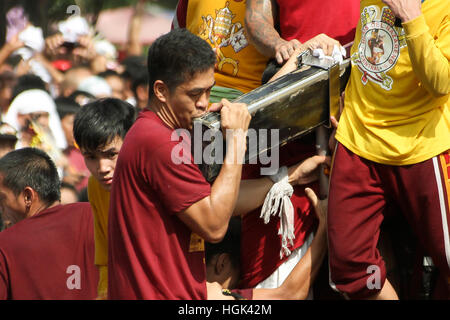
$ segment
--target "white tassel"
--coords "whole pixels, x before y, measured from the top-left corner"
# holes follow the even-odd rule
[[[285,256],[289,256],[291,252],[288,247],[288,245],[292,246],[295,238],[294,229],[294,209],[290,199],[293,193],[293,187],[289,184],[288,179],[287,168],[283,167],[277,175],[272,178],[275,182],[265,199],[262,209],[260,217],[264,219],[264,223],[267,224],[270,222],[270,217],[278,214],[280,221],[280,227],[278,231],[278,235],[281,235],[281,243],[280,260]]]

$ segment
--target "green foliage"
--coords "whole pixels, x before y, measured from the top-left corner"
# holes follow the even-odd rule
[[[52,1],[49,5],[48,12],[48,21],[58,21],[66,19],[69,15],[67,13],[67,8],[71,5],[76,5],[75,1],[73,0],[54,0],[56,1]]]

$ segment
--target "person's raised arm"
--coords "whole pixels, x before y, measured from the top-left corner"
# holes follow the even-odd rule
[[[316,213],[319,218],[319,226],[313,241],[307,251],[304,257],[300,260],[287,278],[280,287],[272,289],[253,289],[253,300],[302,300],[306,299],[313,283],[319,271],[327,251],[327,234],[326,230],[327,200],[319,200],[316,195],[311,189],[307,188],[305,192],[312,203]]]
[[[275,183],[268,177],[258,179],[246,180],[241,181],[239,194],[234,215],[243,217],[250,212],[262,206],[263,205],[267,194]],[[322,156],[314,156],[288,168],[288,181],[292,186],[301,185],[305,185],[315,181],[318,179],[319,169],[322,164],[330,165],[331,158]]]
[[[24,42],[20,41],[18,35],[15,35],[17,36],[12,37],[10,41],[4,44],[5,45],[1,48],[0,49],[0,66],[5,63],[5,62],[13,52],[20,48],[24,46]]]
[[[251,42],[261,54],[267,57],[276,58],[277,62],[281,64],[289,59],[301,43],[296,39],[289,41],[282,39],[275,28],[275,23],[277,20],[278,12],[277,5],[275,0],[247,0],[245,23],[247,33]]]
[[[142,53],[143,47],[140,41],[140,36],[142,27],[142,23],[144,12],[145,4],[145,0],[139,0],[134,10],[134,13],[131,19],[129,27],[128,35],[127,54],[130,56],[140,56]]]
[[[430,34],[429,29],[421,10],[421,0],[384,0],[383,2],[387,4],[396,16],[402,21],[402,25],[405,31],[409,54],[414,71],[417,77],[430,94],[436,97],[441,97],[450,94],[450,18],[448,13],[444,18],[439,27],[435,38]],[[448,11],[448,7],[442,8]]]

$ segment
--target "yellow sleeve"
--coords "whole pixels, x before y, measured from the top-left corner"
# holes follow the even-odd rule
[[[108,251],[107,246],[107,222],[109,206],[109,193],[100,189],[102,187],[91,177],[89,181],[88,188],[88,198],[91,205],[94,217],[94,226],[95,248],[95,265],[107,265],[108,261],[107,255]]]
[[[107,271],[108,257],[107,222],[109,206],[109,192],[102,190],[100,185],[91,176],[88,186],[88,198],[91,205],[94,217],[94,227],[95,249],[95,263],[99,269],[100,273],[99,275],[98,294],[100,298],[107,293]]]
[[[411,62],[416,75],[428,92],[436,97],[444,96],[450,94],[450,19],[447,15],[440,25],[435,38],[430,34],[428,25],[427,25],[423,14],[413,20],[403,23]]]
[[[98,266],[99,272],[99,279],[97,291],[98,293],[98,300],[105,300],[107,299],[108,279],[108,270],[107,266]]]

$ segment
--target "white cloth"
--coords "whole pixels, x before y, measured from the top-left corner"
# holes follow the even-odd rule
[[[94,45],[96,53],[100,55],[105,57],[109,60],[113,60],[117,59],[117,50],[115,46],[107,40],[103,39],[101,40],[95,40]]]
[[[304,256],[311,245],[314,238],[314,234],[312,232],[306,239],[304,244],[301,247],[294,250],[286,261],[282,264],[268,277],[257,285],[255,288],[262,288],[271,289],[280,287],[298,263]],[[312,290],[310,290],[307,300],[312,300]]]
[[[37,52],[41,52],[44,50],[45,46],[45,41],[43,36],[43,32],[41,28],[32,26],[33,25],[29,25],[28,27],[21,32],[20,32],[19,36],[19,40],[21,40],[25,45],[26,46]]]
[[[78,16],[73,16],[64,21],[63,21],[58,24],[58,28],[66,42],[75,43],[78,41],[79,37],[90,34],[90,30],[89,25],[86,20],[82,17]]]
[[[281,237],[281,243],[282,247],[280,253],[280,259],[291,254],[288,245],[293,245],[293,240],[295,239],[294,228],[294,211],[292,203],[290,199],[293,193],[293,188],[288,181],[288,171],[287,167],[282,167],[278,173],[270,178],[275,182],[265,199],[260,217],[264,219],[264,223],[267,224],[270,222],[270,217],[277,215],[280,219],[280,227],[278,233]]]
[[[45,47],[45,41],[43,35],[42,29],[31,25],[30,25],[18,34],[19,39],[23,42],[25,46],[15,51],[13,55],[20,55],[24,61],[29,61],[31,73],[38,76],[47,83],[51,82],[52,78],[50,74],[44,66],[39,62],[33,59],[36,53],[39,53],[43,51]]]
[[[45,41],[43,35],[42,29],[31,25],[30,25],[20,32],[18,37],[20,41],[24,42],[24,47],[19,49],[14,52],[14,55],[20,55],[23,60],[27,61],[32,58],[35,54],[43,51],[45,47]]]
[[[126,99],[126,103],[127,102],[133,106],[135,107],[137,106],[137,102],[135,98],[133,97],[128,97],[130,98]]]
[[[57,147],[63,150],[67,147],[67,143],[57,111],[55,102],[48,93],[42,90],[34,89],[25,91],[18,95],[12,102],[5,116],[4,121],[8,123],[18,131],[20,131],[18,120],[18,114],[28,114],[36,112],[49,112],[49,127],[55,140]]]
[[[29,62],[30,65],[30,69],[33,74],[39,77],[45,82],[48,84],[50,84],[52,79],[52,77],[43,64],[38,61],[35,59],[31,59]]]
[[[320,59],[328,59],[333,60],[337,62],[342,63],[346,54],[346,50],[341,46],[334,45],[333,51],[331,56],[326,56],[322,48],[314,49],[313,52],[313,56],[317,57]]]
[[[110,97],[112,94],[112,90],[109,84],[103,78],[96,76],[91,76],[82,81],[79,86],[78,89],[79,90],[87,92],[91,94],[97,98]]]

